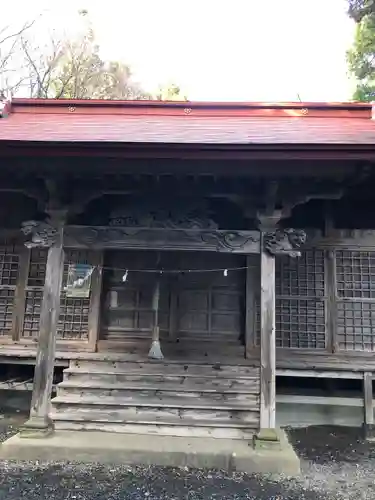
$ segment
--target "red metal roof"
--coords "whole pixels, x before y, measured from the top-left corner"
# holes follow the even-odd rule
[[[84,143],[127,143],[253,145],[281,144],[330,145],[375,145],[375,122],[372,118],[372,108],[370,104],[350,103],[184,103],[152,101],[97,101],[14,99],[8,116],[0,119],[0,141]]]

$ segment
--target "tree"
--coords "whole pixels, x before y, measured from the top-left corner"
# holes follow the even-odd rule
[[[87,11],[80,11],[79,13],[84,22],[83,31],[73,38],[67,37],[61,37],[52,32],[48,41],[45,45],[35,47],[35,41],[30,37],[22,37],[21,44],[28,75],[28,84],[29,96],[43,98],[111,99],[142,99],[150,97],[140,87],[132,82],[130,68],[125,64],[115,61],[105,61],[100,56],[99,50]]]
[[[22,83],[23,77],[19,74],[16,60],[20,50],[20,44],[22,36],[32,27],[36,20],[28,21],[17,27],[10,25],[0,25],[0,91],[12,91],[17,90]]]
[[[188,101],[187,96],[183,93],[181,89],[177,84],[172,83],[167,85],[166,85],[159,88],[159,91],[156,96],[156,99],[164,101]]]
[[[358,82],[356,90],[353,96],[355,100],[368,101],[374,100],[375,92],[375,15],[368,14],[362,17],[361,21],[357,23],[354,43],[352,48],[348,51],[347,56],[349,66],[349,70]]]
[[[348,10],[349,16],[353,19],[358,23],[362,21],[363,18],[374,15],[375,13],[375,0],[348,0]]]

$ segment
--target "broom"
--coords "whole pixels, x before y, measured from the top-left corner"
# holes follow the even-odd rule
[[[159,308],[160,288],[160,283],[159,278],[155,285],[152,302],[153,316],[154,321],[153,322],[152,341],[150,349],[148,355],[149,358],[153,359],[160,360],[164,359],[163,352],[162,354],[159,337],[160,330],[158,324],[158,312]]]

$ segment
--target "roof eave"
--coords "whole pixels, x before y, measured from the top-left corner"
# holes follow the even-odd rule
[[[222,160],[235,159],[242,160],[284,160],[288,159],[295,160],[317,159],[326,160],[358,160],[375,161],[375,149],[373,144],[344,144],[340,143],[320,144],[229,144],[195,143],[152,143],[86,142],[32,141],[17,141],[8,140],[0,142],[0,156],[22,156],[26,155],[39,156],[59,156],[102,157],[143,159],[147,158],[160,159],[194,159],[201,160],[205,159]]]

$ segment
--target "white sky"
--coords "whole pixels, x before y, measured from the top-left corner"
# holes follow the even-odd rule
[[[348,77],[345,54],[353,39],[354,25],[346,16],[346,0],[126,0],[65,0],[60,4],[64,11],[53,9],[55,22],[68,26],[74,22],[76,11],[81,8],[88,9],[104,57],[121,60],[131,65],[137,81],[151,91],[161,83],[175,82],[180,85],[190,100],[247,101],[298,101],[297,93],[304,101],[338,101],[350,99],[353,86]],[[6,3],[2,8],[1,24],[10,23],[21,13],[31,17],[46,9],[51,10],[51,0],[19,0],[13,4]]]

